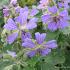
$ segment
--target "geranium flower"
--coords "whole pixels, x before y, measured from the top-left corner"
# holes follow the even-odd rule
[[[52,40],[47,42],[44,41],[46,37],[46,33],[39,34],[41,33],[38,32],[36,33],[35,34],[35,40],[33,41],[32,39],[26,38],[22,44],[23,47],[28,48],[31,50],[25,54],[27,54],[27,56],[32,57],[36,54],[38,53],[42,55],[43,56],[45,56],[51,52],[51,49],[55,49],[57,46],[56,40]]]
[[[47,26],[49,30],[54,31],[58,29],[63,29],[68,26],[69,26],[68,19],[68,14],[67,10],[64,10],[62,11],[57,15],[56,16],[57,12],[55,12],[59,10],[56,10],[56,7],[54,11],[54,9],[53,6],[51,10],[50,8],[50,11],[55,14],[46,14],[42,16],[42,21],[43,23],[49,25]]]
[[[12,18],[9,18],[7,22],[4,26],[5,29],[7,29],[7,30],[13,30],[13,31],[16,31],[7,37],[7,41],[9,44],[13,43],[18,36],[19,33],[23,34],[22,32],[24,31],[25,32],[25,30],[30,30],[30,29],[33,29],[37,27],[36,21],[37,22],[37,18],[34,17],[34,18],[28,19],[28,13],[30,12],[25,10],[23,12],[22,11],[19,13],[19,16],[16,17],[14,20]],[[26,33],[24,34],[25,37]],[[20,35],[23,36],[23,35]],[[15,20],[15,21],[14,21]],[[28,34],[28,33],[27,33]],[[28,35],[27,35],[28,36]],[[22,37],[21,37],[22,38]]]

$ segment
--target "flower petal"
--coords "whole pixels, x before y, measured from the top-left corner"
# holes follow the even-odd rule
[[[53,22],[49,22],[51,23],[48,23],[48,29],[52,31],[53,31],[57,30],[58,26],[57,28],[57,23]]]
[[[27,23],[28,13],[28,11],[27,11],[23,13],[20,13],[18,17],[14,18],[16,19],[14,20],[22,25]]]
[[[46,33],[44,33],[40,34],[38,31],[36,34],[35,32],[35,37],[38,44],[42,44],[43,43],[46,36]]]
[[[13,30],[17,29],[17,26],[15,22],[10,18],[9,18],[7,22],[8,23],[4,25],[4,29],[5,28],[9,30]]]
[[[57,48],[57,44],[56,40],[50,40],[52,41],[48,41],[44,46],[47,48],[48,48],[52,49]]]
[[[42,21],[44,24],[48,22],[49,21],[51,16],[49,15],[43,15],[42,17]]]
[[[29,22],[26,26],[27,29],[32,29],[37,27],[37,24],[36,23],[38,19],[36,18],[32,18],[32,20],[31,18]]]
[[[23,13],[29,11],[28,7],[26,5],[24,8],[20,8],[20,13]]]
[[[30,15],[31,16],[35,16],[39,11],[36,9],[32,9]]]
[[[33,57],[36,53],[36,51],[29,51],[31,52],[27,52],[27,56],[29,57]]]
[[[64,16],[64,17],[68,16],[68,11],[66,10],[64,10],[60,12],[60,16]]]
[[[9,10],[10,9],[7,8],[3,9],[4,18],[5,17],[9,16]]]
[[[18,36],[18,32],[17,34],[16,32],[12,34],[7,37],[7,42],[10,44],[12,44]]]
[[[51,49],[47,48],[48,49],[44,49],[41,51],[41,55],[44,56],[45,56],[51,52]]]
[[[53,7],[48,7],[49,12],[56,14],[58,10],[56,6],[51,6]]]
[[[27,38],[24,40],[24,43],[22,43],[22,47],[23,46],[26,48],[34,48],[35,46],[35,45],[32,41],[31,39]]]
[[[68,26],[69,26],[69,25],[68,21],[64,19],[59,19],[61,20],[57,23],[58,27],[59,28],[63,29]]]
[[[29,33],[31,32],[23,32],[22,30],[21,37],[23,43],[25,39],[28,38],[32,38],[31,34]]]

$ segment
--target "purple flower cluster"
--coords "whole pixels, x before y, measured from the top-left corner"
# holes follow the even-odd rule
[[[68,5],[67,7],[69,1],[67,0],[62,0],[58,1],[57,5],[54,0],[40,0],[39,5],[36,7],[32,7],[32,9],[30,9],[26,6],[23,8],[21,8],[21,7],[17,5],[17,0],[11,0],[10,4],[15,5],[17,6],[13,6],[14,8],[13,13],[15,9],[15,14],[13,15],[17,15],[13,17],[9,16],[9,10],[7,9],[3,9],[3,12],[5,17],[8,16],[8,19],[5,25],[4,24],[4,28],[10,31],[9,35],[7,36],[6,41],[10,44],[12,44],[18,37],[22,42],[23,49],[28,49],[28,52],[26,52],[27,56],[32,57],[37,54],[39,54],[43,56],[44,56],[50,53],[52,49],[53,49],[57,48],[57,44],[56,40],[52,40],[47,42],[45,41],[46,35],[46,33],[41,33],[41,34],[38,32],[35,33],[35,39],[32,38],[31,31],[29,30],[32,30],[37,27],[38,22],[40,21],[44,24],[47,24],[46,28],[47,26],[47,30],[48,29],[51,31],[55,31],[59,29],[63,29],[67,27],[68,25],[69,27],[68,18],[68,14],[67,9]],[[16,53],[15,52],[7,51],[9,55],[13,56],[11,57],[16,57]],[[40,13],[41,10],[42,12],[42,17],[41,15],[38,19],[36,15]],[[50,2],[53,2],[53,5],[50,4]],[[42,20],[39,20],[40,19]]]
[[[23,37],[21,37],[24,41],[25,37],[32,37],[28,35],[30,35],[30,33],[29,32],[25,32],[26,30],[30,30],[36,28],[37,26],[36,21],[37,23],[37,18],[33,17],[35,18],[28,19],[29,14],[28,16],[29,12],[27,9],[28,8],[22,8],[24,9],[20,9],[19,16],[17,16],[17,17],[13,19],[14,18],[9,18],[7,21],[7,22],[4,26],[5,29],[9,30],[13,30],[15,32],[11,34],[7,37],[7,41],[9,44],[13,43],[18,36],[19,35],[21,35]],[[35,15],[35,12],[37,13],[36,11],[37,11],[36,9],[34,13],[30,14],[31,16]],[[19,34],[19,33],[20,33],[21,34]]]

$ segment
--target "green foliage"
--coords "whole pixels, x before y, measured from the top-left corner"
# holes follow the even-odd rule
[[[0,60],[0,70],[11,70],[13,65],[13,62],[10,60]]]
[[[9,0],[0,0],[0,10],[3,6],[4,5],[8,5],[9,4]]]
[[[36,3],[36,0],[18,0],[19,5],[22,7],[27,5],[30,6]]]
[[[58,68],[53,65],[43,62],[42,62],[37,66],[37,70],[59,70],[59,68]]]
[[[53,51],[52,52],[51,54],[46,56],[45,61],[50,64],[55,65],[64,63],[65,59],[64,54],[65,53],[61,50],[58,49]]]
[[[63,34],[68,35],[70,34],[70,26],[62,30]]]

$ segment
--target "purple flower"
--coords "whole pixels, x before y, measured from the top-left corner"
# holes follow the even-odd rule
[[[29,33],[31,32],[27,32],[23,31],[21,33],[21,38],[23,43],[24,41],[27,37],[29,38],[32,38],[31,34]]]
[[[39,34],[41,33],[38,32],[36,33],[35,34],[35,39],[37,40],[31,40],[33,39],[26,38],[22,44],[23,47],[31,49],[29,50],[31,51],[27,52],[27,56],[32,57],[37,53],[42,54],[40,55],[44,56],[50,53],[51,51],[51,49],[53,49],[57,48],[57,44],[55,40],[53,40],[46,42],[44,41],[46,37],[46,33]]]
[[[40,3],[37,8],[40,9],[46,9],[49,3],[49,0],[40,0]]]
[[[23,33],[24,30],[21,30],[19,26],[18,28],[17,25],[10,17],[10,20],[9,18],[7,22],[4,26],[4,28],[8,29],[9,30],[13,30],[14,31],[15,29],[15,32],[11,34],[7,37],[7,41],[10,45],[11,44],[15,41],[18,36],[19,33],[21,33],[21,36],[22,42],[26,37],[31,38],[31,34],[28,32]],[[23,26],[24,26],[24,25],[23,24]]]
[[[57,4],[57,5],[59,8],[63,8],[68,9],[69,8],[68,4],[70,1],[70,0],[60,0]]]
[[[67,10],[63,10],[65,11],[60,12],[60,14],[55,16],[49,15],[51,14],[47,15],[43,15],[42,17],[42,21],[44,24],[47,23],[48,27],[49,30],[54,31],[58,29],[63,29],[69,25],[68,22],[68,14]]]
[[[31,38],[31,34],[29,32],[25,32],[26,30],[30,30],[33,29],[37,27],[36,21],[37,22],[37,18],[35,18],[35,17],[31,18],[30,19],[28,18],[29,10],[28,10],[28,7],[20,8],[20,10],[19,10],[19,16],[17,16],[16,18],[14,18],[14,20],[12,18],[10,18],[7,20],[7,23],[4,26],[5,29],[7,29],[7,30],[13,30],[14,33],[11,34],[7,37],[7,41],[10,44],[13,43],[16,39],[18,37],[18,33],[21,36],[21,39],[22,39],[22,43],[24,39],[27,37],[29,38]],[[31,15],[35,15],[35,13]],[[36,12],[37,13],[37,12]],[[15,31],[15,32],[14,31]],[[20,33],[20,34],[19,33]]]
[[[11,51],[7,50],[8,55],[12,56],[14,59],[17,55],[16,54],[16,52]]]
[[[3,11],[4,17],[10,16],[9,15],[9,9],[8,8],[4,8]]]
[[[56,6],[51,6],[53,7],[48,7],[48,10],[49,12],[54,14],[57,13],[58,9]]]
[[[10,4],[15,5],[17,4],[17,0],[11,0],[10,3]]]
[[[28,19],[28,16],[29,16],[28,14],[30,13],[27,7],[26,7],[20,9],[20,13],[19,13],[19,16],[15,18],[15,21],[21,24],[21,25],[25,25],[25,27],[21,27],[21,28],[25,29],[26,26],[26,29],[33,29],[33,28],[36,28],[37,26],[36,22],[37,22],[37,18],[34,17],[32,18],[30,20]],[[35,15],[35,13],[32,12],[33,14],[32,15]],[[28,21],[29,20],[29,21]]]
[[[20,23],[20,26],[16,26],[19,24],[16,24],[10,17],[7,22],[4,26],[5,29],[11,30],[15,31],[14,30],[16,31],[14,33],[9,35],[7,38],[7,42],[10,44],[14,42],[18,36],[19,33],[21,33],[22,38],[21,36],[22,40],[23,41],[26,37],[30,38],[28,37],[32,38],[31,37],[29,32],[24,33],[22,32],[26,30],[24,29],[32,29],[36,27],[37,25],[36,26],[36,21],[33,17],[29,22],[29,23],[21,25]],[[20,19],[22,19],[21,17]]]

